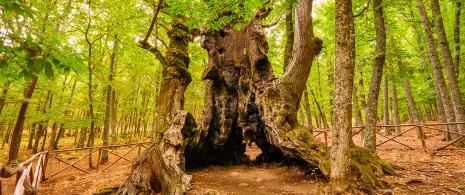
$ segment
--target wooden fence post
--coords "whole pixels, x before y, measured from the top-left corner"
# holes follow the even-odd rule
[[[425,135],[420,125],[418,124],[416,124],[416,126],[420,134],[420,138],[422,143],[422,147],[424,152],[428,152],[427,151],[425,140]]]
[[[102,148],[100,147],[98,147],[99,151],[98,150],[98,155],[96,169],[97,173],[99,171],[99,167],[101,155],[101,152]],[[107,157],[108,159],[108,154]]]
[[[49,177],[50,179],[52,177],[53,171],[52,173],[53,170],[54,158],[52,153],[50,151],[49,154],[51,157],[50,162]]]

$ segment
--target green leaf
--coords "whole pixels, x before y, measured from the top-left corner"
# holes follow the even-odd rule
[[[50,77],[50,79],[54,77],[54,72],[51,64],[50,63],[46,63],[45,66],[45,74],[49,79]]]
[[[28,59],[27,64],[27,68],[30,70],[34,70],[34,61],[30,59]]]
[[[70,67],[66,66],[64,69],[64,73],[67,77],[69,75],[70,71]]]
[[[39,58],[41,59],[36,60],[34,64],[34,72],[38,74],[39,73],[41,72],[44,67],[45,63],[45,60],[43,58]]]
[[[2,85],[6,82],[8,81],[8,77],[6,75],[2,74],[0,74],[0,85]]]
[[[18,77],[19,79],[25,77],[25,76],[27,73],[28,72],[24,69],[22,69],[22,70],[18,75]]]

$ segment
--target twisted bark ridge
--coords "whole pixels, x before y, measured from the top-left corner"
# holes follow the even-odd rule
[[[183,194],[191,188],[190,183],[192,176],[184,173],[185,168],[184,151],[193,145],[197,145],[196,135],[196,125],[195,120],[191,114],[186,111],[178,111],[173,119],[170,127],[164,134],[161,145],[153,144],[141,154],[137,156],[132,165],[132,174],[120,188],[116,194],[121,195],[127,195],[152,194],[152,192],[166,194]]]

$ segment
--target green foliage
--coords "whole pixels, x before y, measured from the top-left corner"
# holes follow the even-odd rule
[[[1,20],[13,24],[6,26],[5,31],[9,32],[0,46],[0,85],[9,80],[15,80],[24,79],[28,81],[32,80],[33,75],[42,74],[49,78],[53,78],[56,72],[68,75],[71,69],[77,73],[82,72],[83,61],[81,60],[82,56],[74,51],[71,47],[65,45],[58,38],[52,37],[46,38],[34,31],[34,28],[28,29],[28,25],[34,21],[37,17],[30,7],[21,4],[15,1],[2,2],[0,4],[7,14],[1,15]],[[19,17],[23,20],[14,19]]]

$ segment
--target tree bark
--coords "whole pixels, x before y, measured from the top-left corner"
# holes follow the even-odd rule
[[[400,126],[396,126],[401,124],[400,119],[398,107],[398,103],[397,92],[396,87],[394,83],[392,83],[391,87],[392,105],[393,109],[393,113],[394,125],[396,125],[395,130],[395,134],[399,134],[401,133],[401,129]]]
[[[357,89],[354,83],[353,92],[353,98],[352,100],[354,108],[355,118],[356,119],[355,126],[363,126],[363,122],[361,112],[359,107],[359,103],[357,95]]]
[[[459,77],[460,67],[460,48],[461,50],[460,43],[460,23],[461,7],[462,3],[458,1],[456,3],[456,11],[454,19],[454,41],[455,45],[454,50],[454,59],[456,74],[457,78]]]
[[[286,42],[284,50],[284,55],[283,72],[286,72],[286,70],[289,64],[292,59],[293,50],[294,42],[294,38],[295,34],[294,32],[293,11],[293,5],[292,0],[286,0],[286,13],[285,17],[286,31]]]
[[[418,111],[415,105],[415,102],[413,98],[411,93],[409,81],[407,79],[402,73],[405,73],[405,70],[402,65],[400,61],[398,65],[400,72],[399,76],[401,77],[405,94],[409,108],[410,112],[411,119],[412,119],[414,124],[420,124],[421,120],[419,116]],[[417,136],[420,137],[421,135],[419,131],[417,131]]]
[[[448,123],[453,123],[456,121],[454,108],[453,108],[450,96],[449,95],[448,88],[445,81],[440,63],[438,54],[436,49],[436,45],[434,40],[433,35],[426,10],[422,0],[417,0],[420,14],[422,21],[422,23],[426,38],[430,56],[431,64],[432,62],[433,75],[438,88],[441,94],[441,98],[443,102],[444,108]],[[454,132],[458,132],[457,126],[451,124],[450,129]]]
[[[362,105],[362,110],[365,111],[366,109],[366,105],[367,103],[365,99],[364,88],[363,76],[363,72],[361,67],[360,66],[358,70],[359,80],[359,86],[360,90],[359,88],[360,94],[360,101]]]
[[[351,170],[350,147],[352,136],[352,106],[351,102],[353,90],[355,61],[355,39],[354,20],[352,10],[352,4],[351,0],[336,1],[336,49],[335,53],[336,57],[335,76],[335,85],[334,104],[332,122],[332,130],[331,163],[331,170],[330,177],[332,192],[338,194],[346,193],[352,189],[353,179],[350,175]]]
[[[430,61],[427,57],[425,53],[424,44],[423,40],[421,37],[421,33],[419,29],[418,28],[417,24],[413,24],[412,26],[416,35],[417,44],[418,44],[423,66],[425,70],[431,71],[430,68],[430,64],[429,66]],[[438,116],[437,114],[440,123],[447,123],[447,119],[446,114],[444,108],[444,104],[442,100],[440,88],[439,90],[438,85],[435,81],[433,83],[435,90],[436,106],[437,104]],[[416,18],[415,17],[412,9],[410,7],[410,14],[412,18]],[[447,130],[448,129],[448,125],[444,125],[444,126],[439,127]],[[448,134],[449,133],[444,133],[445,140]],[[433,74],[433,72],[432,72],[428,74]],[[449,137],[450,140],[450,134],[448,137]]]
[[[35,137],[36,131],[35,129],[37,125],[37,123],[34,123],[30,126],[29,131],[29,135],[28,144],[26,149],[32,149],[33,147],[33,141]]]
[[[18,159],[18,153],[20,148],[21,136],[25,119],[25,115],[29,104],[29,99],[31,98],[38,80],[38,76],[34,75],[32,80],[27,89],[25,90],[24,95],[25,100],[23,102],[20,109],[16,123],[15,127],[14,127],[11,141],[9,151],[9,155],[8,162],[10,163],[13,161]]]
[[[304,107],[306,112],[307,118],[307,125],[309,129],[310,133],[313,133],[313,127],[314,129],[312,122],[312,117],[311,112],[309,99],[308,95],[308,91],[307,88],[306,88],[303,95],[304,99]]]
[[[436,28],[436,32],[438,36],[439,47],[442,54],[442,58],[444,62],[444,65],[450,89],[452,103],[455,115],[456,122],[465,122],[465,109],[463,101],[462,96],[458,82],[456,72],[459,71],[455,67],[451,52],[444,27],[440,7],[438,0],[431,0],[431,6],[434,23]],[[465,124],[457,124],[459,133],[465,133]],[[456,134],[454,137],[458,137]]]
[[[93,48],[91,44],[89,44],[88,51],[88,84],[87,82],[88,88],[88,93],[89,107],[88,116],[91,122],[90,121],[89,134],[89,138],[87,143],[87,147],[91,147],[94,145],[95,117],[93,107],[93,78],[92,74],[93,70],[91,61],[92,57],[92,52]],[[89,168],[93,169],[92,157],[91,153],[88,159]]]
[[[383,7],[383,0],[374,0],[373,4],[375,25],[377,41],[376,48],[376,53],[374,58],[374,62],[371,81],[368,95],[368,99],[367,106],[365,111],[366,117],[366,121],[364,133],[363,146],[374,152],[376,149],[376,135],[375,133],[376,129],[377,107],[382,74],[383,74],[383,69],[385,65],[386,41],[386,33],[384,20]]]
[[[110,57],[109,71],[108,78],[108,84],[106,90],[106,100],[105,113],[104,128],[102,137],[103,139],[103,146],[108,146],[110,140],[109,135],[110,131],[113,132],[115,131],[112,129],[114,121],[113,116],[113,110],[115,110],[111,107],[114,105],[112,96],[113,90],[112,83],[113,85],[113,77],[115,73],[114,71],[114,67],[116,63],[117,52],[118,44],[118,37],[116,33],[115,35],[115,39],[112,53]],[[103,149],[102,154],[100,161],[101,164],[108,162],[108,153],[105,149],[104,151]],[[114,136],[116,135],[112,135],[112,137]]]
[[[320,115],[321,123],[320,127],[325,128],[329,127],[328,122],[327,124],[326,116],[321,107],[317,99],[316,98],[312,89],[310,89],[310,91],[314,100],[315,103],[318,109]]]
[[[132,164],[132,171],[131,175],[119,189],[116,195],[150,194],[154,193],[180,195],[191,189],[190,182],[193,177],[184,173],[185,169],[184,151],[197,144],[195,139],[198,132],[195,131],[196,125],[195,120],[191,114],[185,111],[178,111],[173,120],[169,129],[164,132],[163,138],[161,145],[153,144],[136,158]]]
[[[383,121],[384,125],[389,125],[390,121],[389,110],[389,105],[388,80],[386,73],[384,76],[383,83]],[[384,133],[388,135],[391,134],[391,128],[387,127],[384,127]]]

